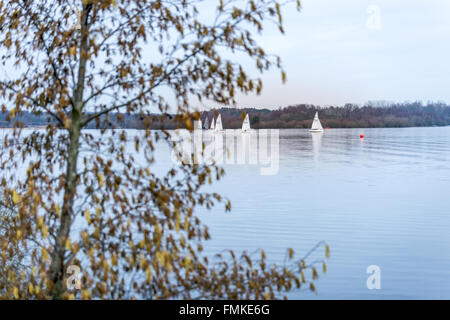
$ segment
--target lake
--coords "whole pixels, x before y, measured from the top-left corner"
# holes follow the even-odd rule
[[[212,239],[204,243],[206,254],[211,255],[229,248],[238,252],[264,249],[271,261],[281,265],[289,247],[293,248],[299,258],[320,241],[326,241],[332,250],[327,273],[321,275],[316,283],[318,294],[307,291],[293,291],[287,297],[296,299],[450,299],[450,127],[426,128],[332,129],[320,134],[310,134],[308,130],[294,129],[279,130],[277,141],[277,167],[271,174],[263,175],[260,164],[224,164],[226,177],[204,190],[218,192],[232,201],[232,212],[226,213],[222,204],[210,210],[200,209],[196,212],[209,227]],[[155,156],[158,160],[151,168],[156,172],[164,172],[174,165],[168,144],[160,142]],[[381,289],[368,290],[366,283],[369,275],[366,271],[373,264],[381,269]],[[315,255],[323,258],[323,247]],[[209,134],[210,140],[223,136]],[[130,136],[140,132],[129,129]],[[365,139],[360,139],[360,133],[365,133]],[[243,133],[237,132],[236,137],[242,137]]]
[[[288,297],[295,299],[450,299],[450,127],[427,128],[333,129],[318,135],[299,129],[279,130],[279,171],[273,175],[261,175],[259,165],[225,165],[226,177],[211,188],[232,200],[232,213],[225,213],[222,205],[200,213],[203,222],[210,227],[212,239],[206,243],[206,252],[213,253],[227,248],[250,252],[263,247],[274,262],[282,262],[287,248],[292,247],[300,257],[322,239],[331,246],[331,256],[328,262],[328,272],[320,275],[317,285],[318,295],[305,291],[293,291]],[[369,265],[379,266],[381,273],[381,289],[369,290],[365,284],[369,275],[366,271]],[[359,133],[365,133],[365,138],[361,141]]]

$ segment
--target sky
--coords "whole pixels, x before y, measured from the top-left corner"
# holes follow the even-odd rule
[[[284,23],[285,35],[281,35],[276,27],[270,27],[261,35],[255,36],[268,53],[278,54],[281,58],[287,74],[287,82],[283,85],[279,70],[273,69],[262,75],[264,86],[261,95],[237,95],[237,107],[276,108],[305,103],[323,106],[341,106],[347,103],[363,104],[369,101],[390,101],[394,102],[417,101],[440,101],[450,103],[450,0],[302,0],[302,10],[298,12],[294,3],[288,5],[282,10]],[[200,14],[206,17],[213,17],[211,10],[216,10],[218,0],[205,0]],[[207,101],[202,104],[195,100],[194,107],[203,110],[221,106]],[[173,99],[171,93],[167,91],[167,100]],[[147,52],[145,56],[152,56],[152,52]]]
[[[363,104],[368,101],[383,100],[399,102],[408,101],[443,101],[450,104],[450,0],[302,0],[302,11],[298,13],[293,5],[285,8],[283,17],[285,25],[286,35],[280,35],[274,28],[258,38],[268,52],[277,53],[282,59],[284,67],[287,72],[287,83],[282,84],[279,71],[273,70],[263,76],[264,89],[261,95],[239,95],[237,101],[237,107],[277,108],[302,103],[321,105],[342,105],[346,103],[354,103]]]

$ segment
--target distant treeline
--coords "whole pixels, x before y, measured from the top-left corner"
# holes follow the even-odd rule
[[[319,111],[319,116],[324,127],[336,128],[391,127],[436,126],[445,126],[450,125],[450,105],[443,103],[429,103],[425,105],[419,102],[392,104],[369,103],[363,106],[348,104],[342,107],[323,107],[303,104],[281,108],[275,110],[251,108],[223,108],[200,112],[200,118],[204,121],[207,116],[210,123],[213,116],[222,115],[223,129],[235,129],[241,127],[244,113],[249,113],[252,128],[310,128],[315,111]],[[172,129],[184,126],[182,121],[174,121],[177,117],[173,115],[155,115],[150,118],[137,115],[119,114],[111,114],[108,118],[102,118],[97,124],[91,123],[90,128],[100,127],[105,128],[128,128],[143,129],[149,127],[153,129]],[[8,113],[0,113],[0,127],[11,127],[15,125],[32,126],[42,126],[47,124],[51,121],[48,115],[38,115],[24,112],[17,115],[13,121],[8,120]]]
[[[400,103],[402,104],[376,105],[378,106],[368,105],[360,106],[352,104],[347,104],[342,107],[322,107],[304,104],[286,107],[275,110],[250,108],[242,109],[232,109],[224,108],[216,111],[222,114],[223,128],[240,128],[242,124],[242,112],[248,112],[252,128],[307,128],[311,127],[313,117],[317,110],[323,127],[338,128],[392,127],[433,126],[443,126],[450,125],[450,106],[442,103],[432,103],[425,105],[418,103]],[[207,115],[212,115],[212,112],[208,112]]]
[[[175,117],[169,114],[163,115],[155,115],[150,117],[133,114],[112,113],[107,116],[102,116],[96,121],[92,121],[86,128],[91,129],[120,128],[135,129],[144,129],[148,127],[155,129],[159,129],[163,128],[168,129],[174,129],[178,127],[175,121],[174,122]],[[10,118],[9,113],[5,112],[0,112],[0,128],[25,127],[41,127],[50,124],[59,125],[58,122],[47,114],[35,114],[28,112],[23,112],[17,113],[13,119]]]

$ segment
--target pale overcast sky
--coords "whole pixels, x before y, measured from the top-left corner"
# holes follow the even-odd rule
[[[302,10],[298,13],[293,4],[284,8],[283,15],[286,34],[282,35],[273,27],[265,31],[263,35],[258,37],[266,51],[280,55],[287,74],[287,83],[282,85],[280,74],[277,70],[270,71],[263,76],[264,88],[261,95],[238,96],[237,107],[259,107],[274,108],[303,103],[322,105],[342,105],[346,103],[357,103],[362,104],[370,100],[407,101],[443,101],[450,104],[450,0],[302,0]],[[201,13],[208,17],[217,6],[218,0],[205,0]],[[218,106],[207,102],[202,106],[194,102],[196,108],[207,109]]]
[[[300,14],[291,7],[283,12],[287,35],[281,36],[273,30],[261,38],[268,51],[278,53],[282,58],[288,77],[287,84],[281,85],[279,72],[270,72],[264,76],[264,90],[261,96],[239,96],[238,107],[276,107],[302,103],[309,103],[323,105],[341,105],[347,102],[362,103],[371,100],[412,101],[413,100],[450,102],[450,0],[302,0],[303,8]]]

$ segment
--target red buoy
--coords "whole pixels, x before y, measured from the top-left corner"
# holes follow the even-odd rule
[[[360,136],[361,140],[362,139],[364,138],[364,134],[361,133]]]

